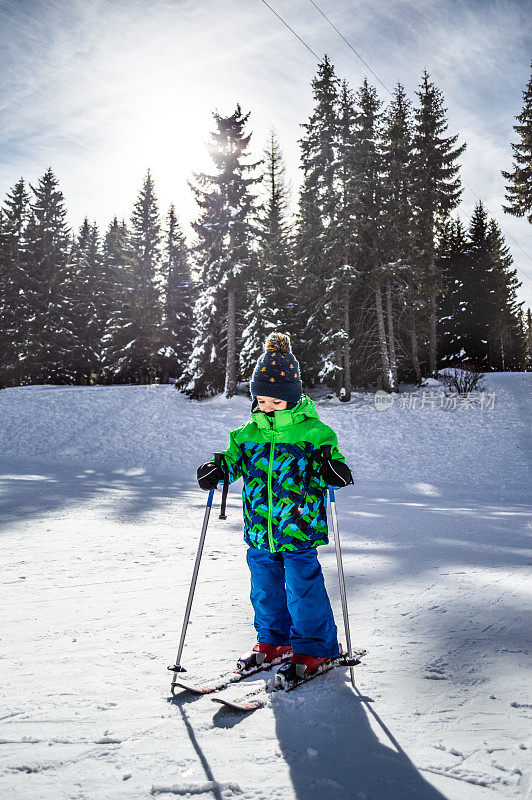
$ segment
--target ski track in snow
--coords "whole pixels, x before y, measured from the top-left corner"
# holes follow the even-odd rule
[[[376,412],[371,394],[356,393],[348,405],[324,397],[317,402],[321,418],[335,430],[356,484],[336,492],[353,641],[369,652],[355,672],[357,691],[350,689],[347,670],[336,669],[289,694],[267,694],[265,707],[243,718],[203,698],[168,695],[171,676],[166,667],[175,657],[206,498],[195,482],[196,466],[227,445],[229,432],[249,417],[249,401],[241,396],[192,402],[169,386],[27,387],[0,391],[0,536],[2,625],[0,631],[0,797],[17,800],[113,800],[184,796],[253,800],[466,800],[526,797],[530,787],[530,674],[528,657],[530,562],[526,535],[530,530],[531,373],[496,373],[485,376],[488,390],[496,393],[493,410],[401,409],[397,397],[391,410]],[[222,671],[254,642],[238,481],[230,487],[226,521],[218,520],[221,492],[216,492],[183,658],[190,679],[208,678]],[[319,550],[341,638],[344,642],[333,544]],[[236,700],[249,685],[262,688],[273,673],[264,672],[224,691]]]

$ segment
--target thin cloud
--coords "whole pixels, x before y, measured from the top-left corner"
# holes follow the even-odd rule
[[[21,175],[33,183],[51,165],[62,184],[72,226],[78,228],[86,214],[105,229],[113,215],[128,217],[148,166],[152,169],[163,218],[172,201],[190,237],[188,222],[198,214],[187,181],[194,171],[212,170],[207,145],[213,125],[212,112],[232,113],[238,101],[250,115],[253,157],[260,156],[273,125],[284,151],[295,204],[300,180],[298,139],[312,109],[311,78],[316,74],[316,59],[260,0],[63,0],[0,0],[0,107],[2,111],[0,187],[4,195]],[[531,253],[532,243],[527,222],[501,213],[505,184],[499,170],[510,168],[514,118],[521,110],[523,89],[529,78],[531,36],[526,3],[510,0],[315,0],[391,91],[400,80],[413,102],[424,68],[444,94],[449,120],[449,132],[469,144],[462,158],[462,176],[487,203],[490,213]],[[268,0],[319,56],[328,53],[338,73],[356,90],[366,75],[386,105],[390,97],[309,0]],[[532,263],[509,241],[517,265],[532,273]],[[461,203],[470,214],[477,198],[466,189]],[[529,301],[532,305],[532,282],[527,282]]]

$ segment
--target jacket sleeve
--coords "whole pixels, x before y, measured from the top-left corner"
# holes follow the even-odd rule
[[[340,488],[350,484],[354,483],[353,477],[350,469],[345,461],[345,458],[340,451],[336,433],[328,426],[324,426],[324,436],[320,438],[319,449],[327,445],[331,445],[331,459],[322,459],[320,472],[324,481],[336,488]]]
[[[331,455],[333,459],[338,460],[345,463],[345,458],[339,449],[339,445],[337,436],[333,429],[323,424],[322,434],[319,439],[318,449],[325,445],[331,445]]]
[[[236,435],[237,431],[230,431],[230,439],[228,447],[224,450],[221,451],[228,469],[229,477],[229,483],[232,483],[242,476],[242,452],[236,440]],[[223,479],[218,484],[223,483]]]

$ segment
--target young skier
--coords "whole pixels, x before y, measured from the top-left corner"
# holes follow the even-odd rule
[[[312,672],[329,659],[339,655],[336,627],[321,568],[317,558],[317,546],[328,543],[326,507],[327,484],[338,488],[354,482],[351,472],[339,450],[336,433],[320,420],[315,404],[302,390],[298,361],[292,353],[289,336],[275,332],[267,337],[264,351],[256,365],[250,385],[252,398],[251,419],[230,433],[230,444],[222,453],[222,470],[215,466],[214,460],[202,464],[197,471],[198,484],[205,490],[216,488],[226,472],[229,484],[243,476],[243,493],[244,539],[248,546],[247,561],[251,574],[251,598],[258,641],[251,651],[238,661],[240,668],[291,658],[277,670],[287,683],[306,673]]]

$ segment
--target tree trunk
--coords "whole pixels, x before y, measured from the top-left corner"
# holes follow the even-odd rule
[[[397,371],[397,363],[395,345],[395,339],[393,319],[392,286],[391,276],[388,275],[386,281],[386,295],[387,315],[388,335],[389,357],[390,367],[392,379],[392,390],[397,391],[398,380]]]
[[[430,376],[436,379],[437,375],[437,303],[435,279],[435,268],[434,257],[432,257],[430,267],[431,282],[430,289],[430,326],[429,365]]]
[[[342,361],[342,344],[337,337],[335,349],[335,365],[339,368],[336,370],[335,381],[335,394],[339,399],[341,395],[341,391],[343,383],[343,370],[341,369]]]
[[[498,321],[499,335],[500,357],[501,370],[505,372],[505,330],[504,325],[501,319],[499,317]]]
[[[411,319],[411,323],[410,334],[411,340],[412,356],[417,383],[421,383],[421,371],[419,361],[417,341],[417,337],[415,319],[414,313],[412,311]]]
[[[379,343],[381,358],[381,371],[384,391],[392,391],[392,377],[390,367],[386,337],[383,308],[382,304],[381,287],[380,280],[376,280],[375,287],[376,310],[378,331]]]
[[[236,353],[235,330],[235,290],[234,286],[231,282],[228,289],[227,302],[227,344],[226,365],[225,396],[230,399],[236,392]]]
[[[349,401],[351,398],[351,390],[352,392],[350,369],[350,337],[349,298],[349,288],[346,286],[344,290],[344,328],[346,335],[346,340],[343,345],[343,359],[344,375],[345,401]]]

